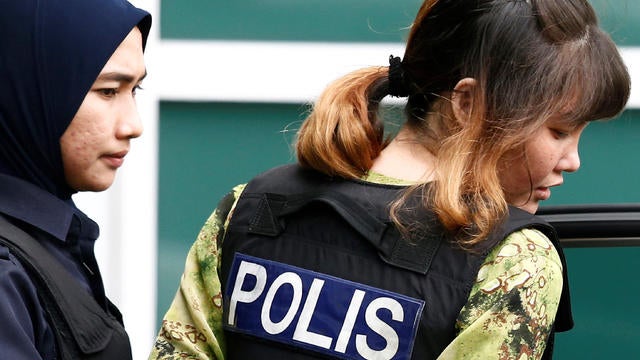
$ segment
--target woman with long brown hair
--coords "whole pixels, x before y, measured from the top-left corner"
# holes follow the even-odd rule
[[[552,187],[563,184],[563,173],[579,170],[578,141],[589,121],[613,117],[623,110],[629,94],[630,78],[612,39],[599,28],[594,11],[586,0],[472,0],[425,0],[412,26],[403,59],[391,55],[389,67],[372,67],[353,72],[332,83],[319,98],[299,131],[297,142],[298,164],[275,168],[238,187],[223,200],[203,228],[189,254],[181,286],[163,323],[151,358],[170,358],[177,355],[197,358],[376,359],[538,359],[551,356],[554,332],[572,328],[565,260],[551,227],[534,215],[540,202],[549,198]],[[405,123],[394,136],[387,135],[379,108],[383,97],[407,97]]]

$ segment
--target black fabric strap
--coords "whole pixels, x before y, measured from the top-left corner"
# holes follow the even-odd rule
[[[99,314],[104,312],[93,299],[46,249],[34,238],[12,224],[0,215],[0,243],[8,247],[13,255],[17,257],[30,274],[37,288],[44,307],[50,317],[51,323],[58,342],[58,349],[62,359],[77,359],[82,358],[80,352],[87,354],[95,353],[105,348],[111,339],[113,330]],[[77,309],[86,309],[81,312]]]
[[[420,273],[426,274],[442,239],[437,236],[410,242],[404,239],[391,222],[386,222],[371,215],[366,209],[343,194],[338,192],[326,191],[322,192],[287,195],[268,193],[263,195],[249,226],[250,233],[274,237],[280,234],[284,229],[284,221],[286,216],[295,213],[312,204],[324,204],[329,206],[355,230],[372,244],[379,252],[383,260],[391,265]]]

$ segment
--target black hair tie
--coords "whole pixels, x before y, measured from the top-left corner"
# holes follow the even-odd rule
[[[389,86],[389,95],[396,97],[405,97],[410,96],[406,85],[404,71],[402,67],[402,61],[399,57],[395,57],[392,55],[390,55],[389,60],[389,72],[388,76]]]

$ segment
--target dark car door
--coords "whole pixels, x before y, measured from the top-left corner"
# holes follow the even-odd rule
[[[589,358],[633,359],[640,358],[640,349],[637,344],[640,339],[640,306],[638,306],[640,290],[640,204],[604,204],[600,205],[574,205],[541,207],[538,213],[555,227],[566,254],[575,328],[567,333],[559,333],[556,338],[556,359],[572,359],[583,358],[584,353],[589,353]]]

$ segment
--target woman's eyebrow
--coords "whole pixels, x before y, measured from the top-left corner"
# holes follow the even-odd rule
[[[96,80],[109,81],[114,81],[130,83],[142,81],[147,75],[146,69],[145,72],[138,80],[132,75],[119,72],[110,72],[104,73],[99,75]]]

